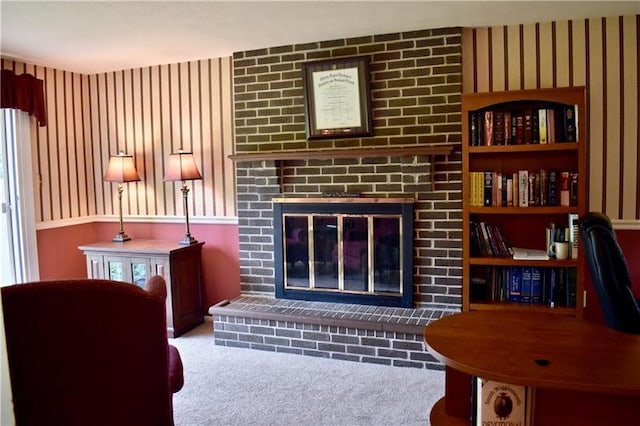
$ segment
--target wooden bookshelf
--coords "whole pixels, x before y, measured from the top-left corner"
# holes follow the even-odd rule
[[[583,215],[587,210],[588,202],[587,181],[588,175],[586,154],[588,145],[585,110],[585,87],[465,94],[462,98],[463,227],[463,311],[496,310],[543,311],[582,318],[583,314],[585,264],[581,245],[578,250],[578,259],[556,260],[514,260],[510,257],[479,256],[471,257],[471,222],[491,223],[500,226],[512,246],[535,249],[546,249],[545,229],[551,222],[566,228],[569,213]],[[522,170],[538,174],[541,169],[577,173],[578,180],[574,193],[578,200],[570,205],[549,204],[522,206],[503,203],[478,205],[477,200],[471,201],[472,191],[478,191],[478,183],[472,188],[472,172],[498,172],[513,178],[513,173]],[[472,276],[475,290],[482,285],[482,275],[488,276],[492,271],[503,271],[512,267],[541,267],[545,272],[551,269],[570,271],[575,278],[575,294],[567,292],[566,305],[556,303],[553,307],[547,300],[540,303],[516,302],[493,297],[493,291],[488,300],[478,298],[478,291],[472,291]],[[554,142],[540,143],[541,127],[525,140],[521,132],[516,142],[516,131],[506,136],[514,127],[506,124],[507,119],[515,125],[514,116],[540,115],[540,120],[554,116]],[[494,139],[493,126],[496,114],[505,121],[504,135]],[[561,118],[569,110],[574,112],[575,122],[574,133],[569,132]],[[478,128],[480,117],[489,117],[486,122],[491,131],[478,136],[478,131],[485,132],[485,127]]]

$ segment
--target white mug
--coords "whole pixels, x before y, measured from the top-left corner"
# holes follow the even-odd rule
[[[567,242],[553,242],[549,248],[550,254],[559,260],[567,259],[568,255],[569,243]]]

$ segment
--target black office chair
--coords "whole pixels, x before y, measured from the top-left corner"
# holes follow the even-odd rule
[[[589,212],[580,218],[580,225],[582,241],[592,278],[607,325],[612,328],[623,332],[640,334],[640,308],[631,288],[630,275],[624,255],[619,245],[610,220],[605,214],[594,212]]]

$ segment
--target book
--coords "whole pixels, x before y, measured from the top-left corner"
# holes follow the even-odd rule
[[[529,144],[533,143],[533,134],[532,130],[533,126],[533,122],[532,117],[533,113],[530,109],[525,111],[524,116],[524,135],[523,144]]]
[[[494,144],[494,130],[493,111],[485,111],[484,116],[484,145],[489,146]]]
[[[555,272],[555,284],[553,294],[554,307],[567,306],[567,272],[566,268],[554,268]]]
[[[509,300],[513,302],[521,302],[522,278],[522,272],[521,267],[513,266],[510,269],[510,277],[509,296]]]
[[[505,138],[504,145],[508,145],[512,144],[512,123],[511,112],[504,112],[504,136]]]
[[[516,114],[518,115],[515,115],[515,136],[514,141],[515,139],[515,144],[519,145],[524,143],[524,130],[525,126],[524,121],[524,115],[520,114]]]
[[[471,277],[471,286],[470,291],[472,300],[487,300],[487,301],[491,300],[490,289],[487,282],[485,278],[481,277]]]
[[[551,206],[555,206],[559,205],[558,188],[558,172],[555,170],[548,170],[548,186],[547,201],[547,205]]]
[[[524,266],[522,269],[521,295],[521,301],[524,303],[531,303],[531,295],[532,273],[532,267],[528,266]]]
[[[496,111],[493,118],[494,120],[494,128],[493,132],[494,138],[494,145],[505,145],[505,131],[504,112]]]
[[[476,376],[473,387],[475,391],[473,406],[475,407],[474,420],[473,424],[478,426],[491,425],[501,425],[508,426],[512,425],[525,426],[530,426],[530,420],[532,400],[532,391],[525,386],[508,384],[482,378]]]
[[[547,270],[548,274],[548,284],[549,288],[548,293],[548,299],[544,301],[551,307],[555,307],[556,295],[555,297],[556,285],[556,268],[550,268]]]
[[[506,205],[510,207],[514,206],[514,201],[513,182],[513,178],[511,177],[507,177],[506,186],[506,201],[507,199]]]
[[[579,217],[577,213],[569,213],[568,216],[569,240],[569,255],[571,259],[578,259],[579,248],[580,244],[579,239]]]
[[[541,303],[542,291],[542,268],[538,267],[531,267],[531,303],[536,304]]]
[[[521,248],[517,247],[513,247],[513,260],[549,260],[549,256],[545,250],[533,249]]]
[[[564,206],[570,206],[570,173],[567,171],[561,171],[559,178],[559,192],[560,198],[559,196],[560,201],[559,205]]]
[[[539,139],[539,143],[542,144],[547,144],[547,129],[546,110],[544,109],[539,109],[538,112]]]
[[[476,185],[477,189],[476,200],[476,206],[483,206],[484,204],[484,172],[475,172],[476,174]]]
[[[577,272],[575,268],[567,268],[567,294],[566,298],[567,302],[567,306],[572,307],[576,307],[576,299],[577,277]]]
[[[477,222],[471,221],[469,227],[470,225],[470,255],[473,257],[478,257],[483,255],[482,245],[481,243],[478,226]]]
[[[575,106],[569,106],[571,105],[563,107],[563,141],[568,142],[576,142],[577,138],[576,115]]]
[[[579,184],[578,173],[571,172],[569,178],[570,180],[569,185],[569,204],[572,206],[578,206],[578,192],[579,188],[578,185]]]
[[[497,245],[500,256],[505,257],[511,257],[513,254],[513,250],[511,245],[509,241],[501,227],[501,226],[494,224],[490,225],[491,230],[497,241]]]
[[[491,225],[485,222],[481,222],[481,225],[486,232],[488,236],[490,248],[491,248],[491,252],[493,256],[501,256],[500,251],[498,246],[497,239],[495,235],[495,231]]]
[[[527,193],[529,192],[528,185],[529,185],[528,172],[527,170],[519,170],[518,173],[518,191],[519,207],[528,207],[529,194]]]
[[[513,172],[512,177],[512,190],[513,206],[519,206],[519,173],[517,172]]]
[[[546,169],[540,169],[539,176],[540,174],[540,188],[539,192],[540,196],[540,206],[548,206],[548,173]]]
[[[548,143],[555,143],[556,141],[556,130],[555,115],[555,111],[552,109],[547,109],[547,137]]]
[[[470,117],[470,145],[473,146],[478,146],[479,144],[478,127],[478,113],[476,112],[471,112],[469,113]]]
[[[484,206],[492,206],[493,200],[493,172],[489,171],[485,171],[484,174],[484,187],[483,185],[484,191]]]
[[[486,253],[489,256],[493,256],[495,255],[491,243],[488,231],[487,230],[486,223],[484,222],[480,222],[479,226],[484,241],[484,245]]]
[[[501,172],[494,172],[493,179],[493,206],[502,206],[503,185],[502,174]]]
[[[528,172],[528,206],[534,206],[538,204],[536,204],[535,189],[535,177],[534,173],[530,172],[529,174]]]

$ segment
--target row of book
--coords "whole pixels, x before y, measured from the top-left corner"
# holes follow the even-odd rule
[[[518,111],[510,111],[490,109],[470,112],[470,146],[541,144],[565,142],[577,142],[578,138],[577,125],[577,106],[569,105],[563,105],[555,108],[531,108]]]
[[[478,206],[509,207],[514,206],[524,207],[535,206],[576,206],[578,202],[578,186],[579,178],[578,173],[567,171],[562,171],[550,169],[542,169],[535,171],[521,170],[511,173],[505,173],[498,171],[480,171],[470,172],[469,206]]]
[[[480,222],[470,221],[470,253],[472,257],[484,257],[488,256],[501,257],[511,257],[513,254],[513,248],[500,226],[485,222]]]
[[[531,260],[546,260],[554,255],[550,252],[550,247],[556,242],[568,242],[568,259],[578,259],[579,241],[579,218],[577,213],[567,213],[567,226],[565,227],[552,223],[545,230],[545,236],[546,246],[544,250],[522,249],[513,247],[500,225],[490,223],[483,221],[470,221],[470,255],[473,257],[511,257],[522,260],[526,259]],[[542,257],[531,256],[528,252],[535,254],[541,252]],[[518,257],[518,253],[525,253],[522,257]]]
[[[471,281],[471,300],[475,302],[490,301],[511,302],[527,304],[536,304],[554,307],[575,307],[576,301],[576,269],[571,267],[505,266],[486,266],[484,267],[475,267]]]

